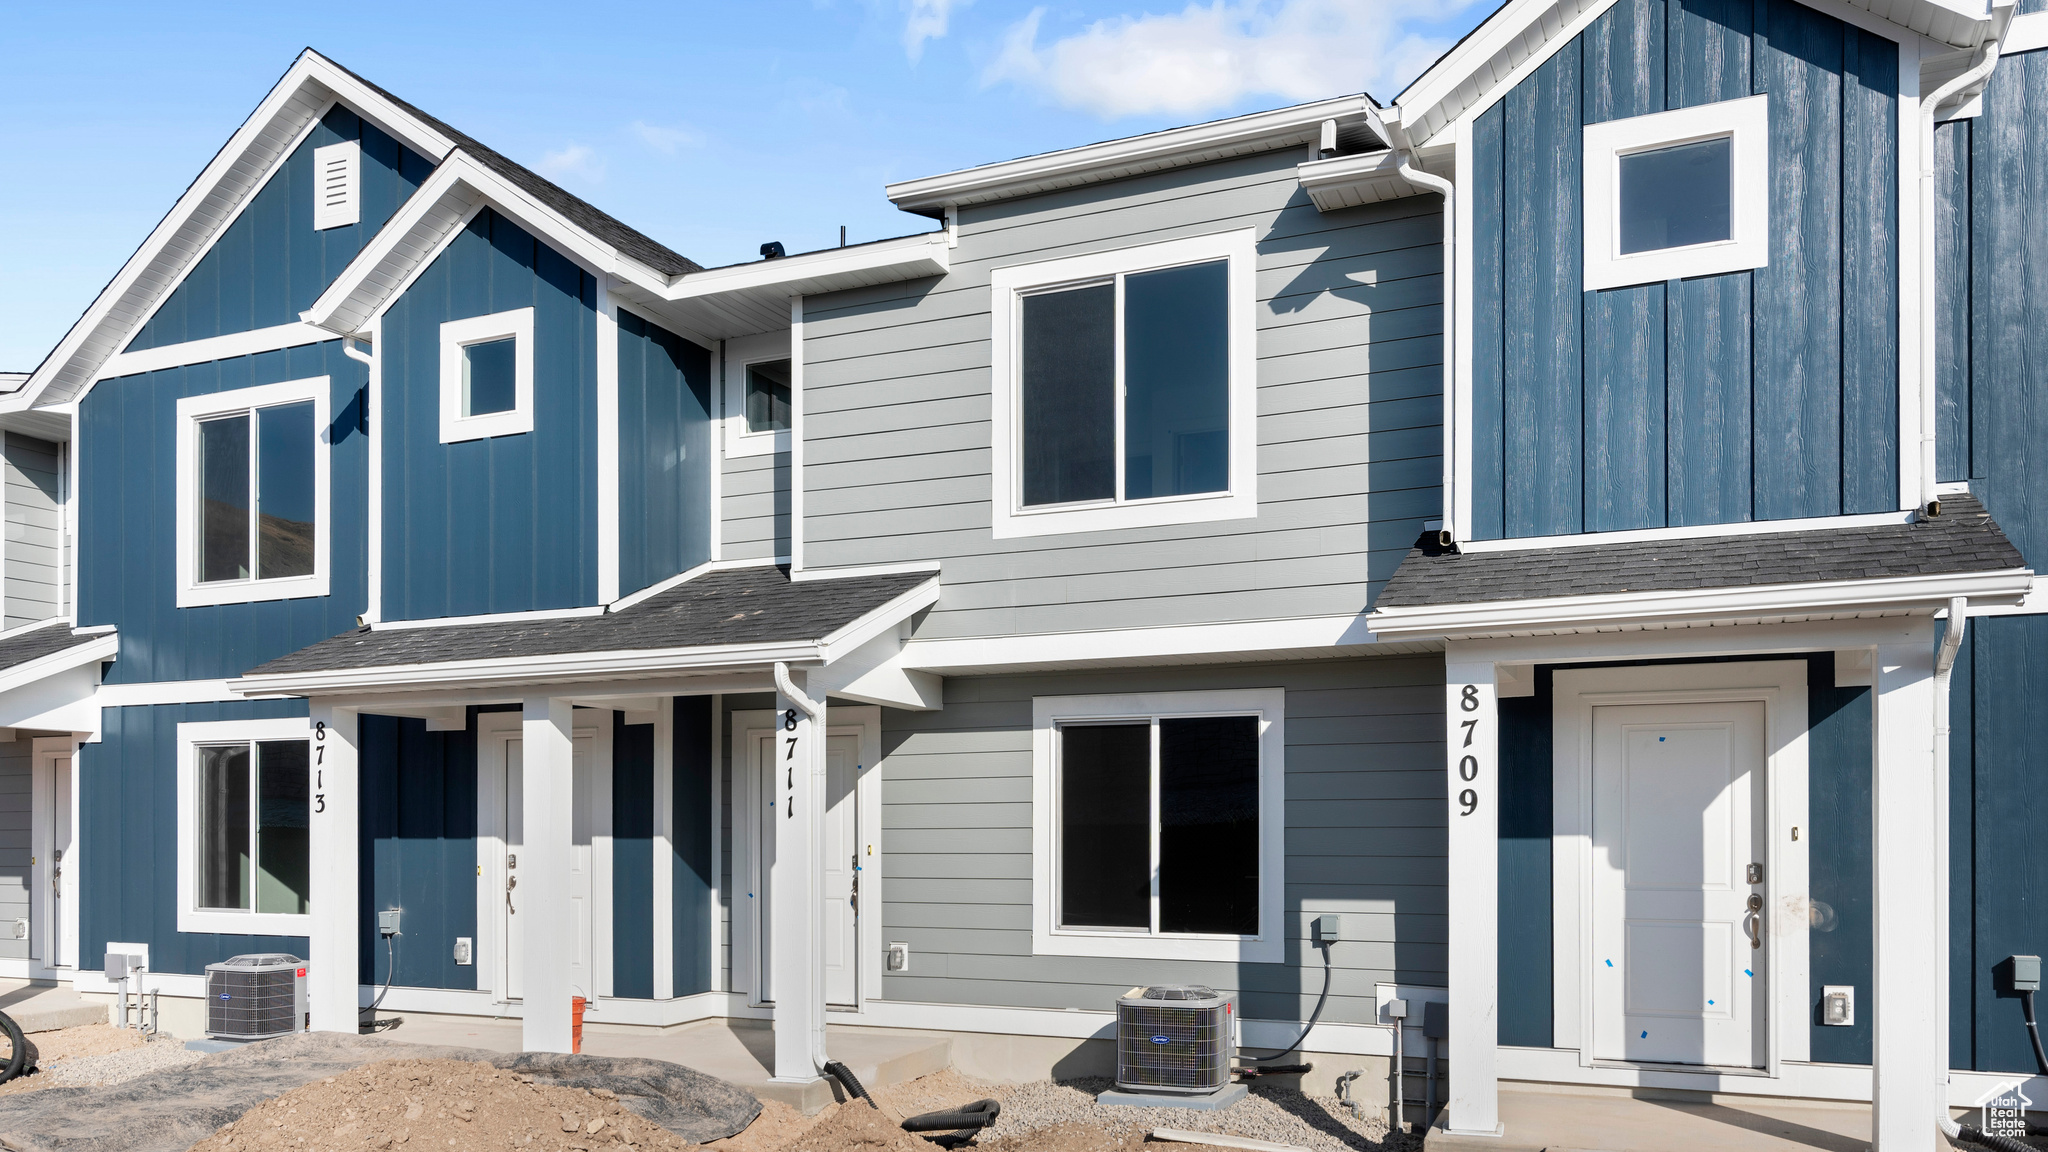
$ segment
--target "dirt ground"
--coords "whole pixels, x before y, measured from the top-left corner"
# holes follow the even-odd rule
[[[38,1054],[38,1068],[45,1072],[62,1061],[84,1057],[101,1056],[141,1047],[147,1042],[146,1034],[134,1029],[116,1029],[104,1023],[35,1033],[27,1038]],[[0,1095],[28,1092],[56,1085],[60,1079],[40,1072],[16,1078],[0,1085]],[[0,1036],[0,1065],[4,1065],[12,1056],[12,1046]]]
[[[261,1150],[453,1149],[462,1152],[532,1149],[536,1152],[597,1152],[602,1149],[670,1152],[690,1147],[685,1141],[629,1111],[609,1092],[534,1084],[532,1078],[471,1061],[399,1059],[379,1062],[309,1084],[268,1101],[193,1146],[192,1152],[251,1152]]]

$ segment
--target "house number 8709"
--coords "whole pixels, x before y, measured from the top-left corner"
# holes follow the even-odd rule
[[[1475,781],[1479,773],[1479,761],[1474,753],[1465,753],[1459,761],[1458,772],[1460,780],[1466,782]],[[1477,685],[1467,684],[1461,690],[1459,708],[1465,712],[1477,712],[1480,708]],[[1476,811],[1478,804],[1478,794],[1475,788],[1465,787],[1458,793],[1458,801],[1461,806],[1460,816],[1469,816]],[[1462,747],[1469,748],[1473,746],[1480,721],[1477,717],[1459,722],[1464,731]]]

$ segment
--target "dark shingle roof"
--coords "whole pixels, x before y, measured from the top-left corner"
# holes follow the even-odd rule
[[[1975,496],[1963,495],[1943,499],[1941,516],[1908,523],[1811,531],[1666,539],[1586,546],[1461,553],[1420,546],[1411,551],[1375,601],[1374,609],[1512,601],[1573,596],[1850,581],[1895,577],[2020,569],[2027,565]]]
[[[55,620],[44,625],[25,630],[14,636],[0,640],[0,672],[65,650],[101,639],[104,633],[78,634],[65,621]]]
[[[798,643],[819,640],[936,576],[927,572],[791,581],[781,568],[760,567],[710,571],[621,611],[593,616],[347,632],[268,662],[246,673],[255,676],[619,651],[658,650],[738,644]]]
[[[668,276],[701,270],[701,266],[620,221],[527,168],[351,71],[356,79],[456,142],[456,147],[623,254]]]

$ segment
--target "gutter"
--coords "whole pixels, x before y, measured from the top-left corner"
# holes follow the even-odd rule
[[[1938,412],[1937,381],[1937,289],[1936,280],[1934,129],[1937,108],[1956,94],[1986,81],[1995,68],[2018,0],[1996,0],[1992,8],[1991,35],[1977,48],[1977,58],[1972,66],[1925,97],[1921,103],[1919,228],[1920,310],[1920,394],[1919,507],[1929,516],[1938,516],[1936,425]]]
[[[1438,192],[1442,197],[1443,302],[1442,391],[1443,408],[1442,501],[1440,544],[1453,547],[1463,526],[1456,521],[1457,499],[1456,473],[1457,445],[1455,352],[1456,346],[1456,204],[1454,183],[1422,169],[1402,119],[1406,110],[1396,105],[1391,116],[1375,113],[1376,127],[1399,159],[1398,173],[1413,185]]]

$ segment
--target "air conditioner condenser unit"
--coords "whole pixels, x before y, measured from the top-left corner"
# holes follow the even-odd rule
[[[305,1030],[307,1014],[306,966],[303,960],[288,954],[246,954],[206,966],[208,1008],[206,1033],[211,1038],[237,1041],[258,1040]]]
[[[1230,1086],[1232,1058],[1238,1042],[1234,999],[1205,986],[1162,985],[1133,989],[1117,1001],[1117,1089],[1133,1092],[1197,1095],[1216,1093]]]

